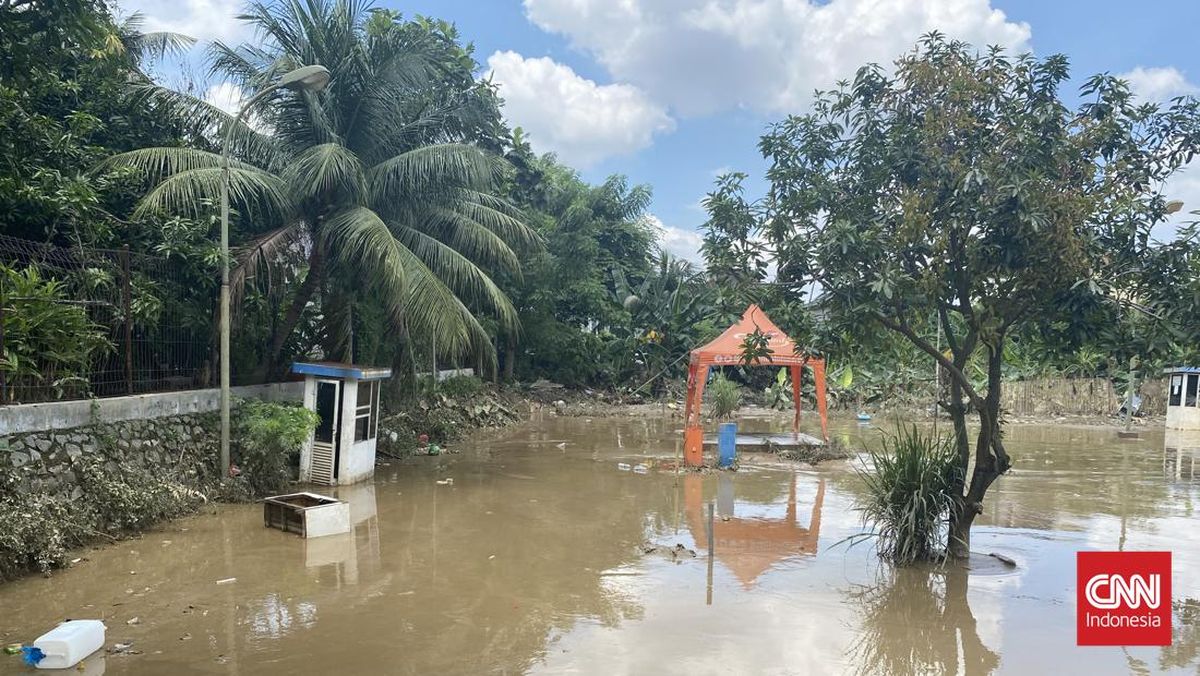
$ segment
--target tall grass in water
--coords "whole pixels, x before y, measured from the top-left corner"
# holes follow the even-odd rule
[[[708,390],[710,394],[710,416],[715,419],[723,419],[731,417],[742,405],[742,392],[737,383],[728,379],[722,373],[717,373],[708,385]]]
[[[907,427],[900,425],[894,435],[884,434],[878,447],[866,449],[871,466],[858,469],[867,491],[858,504],[865,523],[877,539],[877,547],[881,556],[901,565],[938,558],[945,551],[949,520],[955,505],[954,488],[960,473],[952,437],[922,433],[915,425]]]

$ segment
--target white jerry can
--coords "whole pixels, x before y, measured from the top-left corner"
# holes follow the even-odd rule
[[[35,665],[40,669],[64,669],[72,667],[91,654],[104,646],[106,627],[101,620],[68,620],[35,640],[33,646],[42,652],[43,658]]]

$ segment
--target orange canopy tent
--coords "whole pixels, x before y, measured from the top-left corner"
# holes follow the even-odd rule
[[[815,382],[817,406],[821,421],[822,437],[828,441],[825,363],[823,359],[802,353],[797,353],[792,339],[779,329],[757,305],[751,304],[738,321],[709,343],[691,351],[688,373],[688,391],[685,408],[685,459],[688,465],[702,465],[703,434],[700,421],[703,392],[710,366],[739,365],[742,359],[742,347],[745,337],[757,329],[769,338],[770,357],[756,362],[751,366],[785,366],[789,368],[793,391],[794,406],[793,433],[798,433],[801,407],[801,379],[804,366],[812,367]]]

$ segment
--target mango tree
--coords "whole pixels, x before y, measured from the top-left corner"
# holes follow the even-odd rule
[[[788,118],[772,126],[759,145],[771,165],[764,231],[778,254],[781,283],[818,282],[830,313],[897,332],[938,362],[949,375],[949,390],[939,403],[952,419],[960,474],[954,486],[948,549],[954,558],[968,555],[970,528],[988,489],[1013,463],[1003,443],[1000,401],[1004,347],[1021,329],[1060,318],[1071,310],[1064,300],[1088,293],[1099,302],[1120,304],[1132,310],[1155,312],[1127,294],[1112,293],[1134,279],[1157,250],[1149,230],[1167,217],[1169,199],[1160,192],[1164,180],[1192,158],[1200,139],[1196,101],[1178,98],[1166,107],[1138,103],[1123,81],[1104,74],[1086,80],[1080,91],[1081,104],[1072,110],[1059,93],[1069,73],[1066,57],[1007,56],[997,47],[981,53],[933,33],[896,62],[893,74],[871,64],[832,91],[818,94],[811,113]],[[935,317],[942,330],[945,352],[922,326],[931,326]],[[969,413],[980,418],[972,452],[967,425]],[[977,380],[966,366],[977,353],[984,372]]]

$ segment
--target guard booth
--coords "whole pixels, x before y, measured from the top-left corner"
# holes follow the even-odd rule
[[[1200,431],[1200,367],[1171,367],[1163,370],[1167,377],[1167,408],[1165,425],[1167,429]]]
[[[305,375],[304,406],[318,414],[320,421],[312,436],[301,452],[300,481],[329,485],[350,484],[371,478],[374,471],[381,381],[391,376],[391,369],[332,362],[295,362],[291,372]]]

